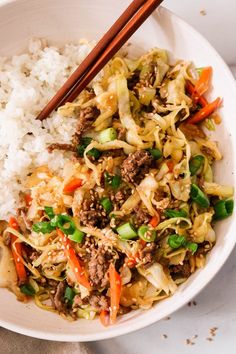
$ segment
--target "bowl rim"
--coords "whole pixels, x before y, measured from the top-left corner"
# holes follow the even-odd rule
[[[198,287],[197,290],[190,287],[187,292],[183,293],[180,300],[172,305],[171,312],[167,310],[162,312],[165,313],[158,319],[158,314],[144,317],[142,321],[138,321],[130,327],[128,322],[117,327],[115,326],[108,331],[104,330],[105,331],[89,334],[70,334],[56,333],[52,331],[35,330],[30,328],[25,325],[17,325],[9,321],[3,320],[0,317],[0,326],[12,331],[28,336],[40,339],[65,342],[85,342],[102,340],[116,337],[122,335],[128,334],[153,324],[178,310],[185,305],[194,297],[203,290],[203,289],[215,276],[220,270],[230,255],[236,243],[236,238],[232,238],[231,242],[228,242],[224,249],[224,253],[217,264],[217,266],[211,270],[206,278]],[[236,95],[236,82],[228,66],[222,57],[206,38],[201,34],[187,22],[167,8],[161,6],[159,9],[166,15],[173,19],[175,23],[178,23],[195,37],[198,37],[204,45],[208,47],[212,54],[216,56],[225,72],[226,77],[231,83]],[[5,6],[18,2],[18,0],[2,0],[0,6],[0,10]],[[232,221],[228,230],[227,233],[230,233],[236,224],[236,217],[232,216]]]

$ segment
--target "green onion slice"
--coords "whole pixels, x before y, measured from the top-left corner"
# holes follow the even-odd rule
[[[113,205],[111,201],[108,197],[103,197],[100,201],[100,203],[108,215],[113,209]]]
[[[228,217],[232,215],[234,207],[234,201],[232,200],[220,200],[215,204],[214,208],[215,212],[214,217],[215,220],[221,220]]]
[[[117,137],[117,133],[115,129],[111,127],[112,128],[108,128],[102,131],[101,132],[99,136],[99,140],[101,144],[115,140]]]
[[[45,212],[50,219],[54,218],[55,215],[52,207],[46,206],[45,205],[44,210]]]
[[[118,233],[119,234],[121,239],[126,240],[132,239],[138,236],[136,230],[133,225],[129,222],[120,226],[116,229]]]
[[[156,232],[155,230],[151,230],[147,225],[143,225],[139,227],[138,232],[138,236],[143,240],[147,242],[154,242],[156,238]]]
[[[85,235],[85,233],[77,229],[76,229],[73,234],[69,235],[68,238],[73,241],[79,243],[81,243],[82,242]]]
[[[197,250],[198,248],[198,244],[193,242],[186,242],[185,247],[192,252],[193,255]]]
[[[74,290],[72,288],[68,287],[67,286],[65,292],[64,297],[66,301],[67,299],[67,302],[71,305],[73,304],[73,300],[76,294]]]
[[[119,188],[120,185],[122,181],[121,176],[117,175],[111,176],[113,175],[111,175],[106,171],[104,174],[105,181],[105,185],[108,186],[110,186],[115,189]]]
[[[197,174],[197,173],[203,165],[204,164],[204,160],[205,160],[204,156],[200,155],[197,155],[195,156],[190,160],[189,165],[190,172],[192,176]]]
[[[52,226],[50,222],[40,222],[33,224],[32,228],[33,230],[34,231],[38,233],[40,232],[44,234],[46,234],[52,232],[55,228],[56,227]]]
[[[180,247],[185,245],[186,241],[185,237],[181,235],[175,234],[173,234],[168,237],[168,241],[167,241],[169,246],[174,249],[176,249]]]
[[[200,206],[204,208],[208,208],[210,204],[208,197],[207,197],[203,192],[196,184],[192,184],[191,187],[190,195],[192,200],[198,204]]]
[[[58,216],[57,214],[57,219],[56,226],[60,228],[63,233],[67,235],[72,235],[75,231],[76,229],[75,224],[71,218],[71,217],[66,215],[60,214]]]
[[[159,149],[155,148],[152,148],[148,150],[149,152],[155,160],[157,160],[161,158],[162,157],[162,153]]]
[[[33,287],[29,284],[24,284],[20,286],[20,291],[24,294],[28,296],[34,297],[33,296],[35,295],[35,291]]]
[[[164,215],[168,218],[184,217],[184,219],[188,215],[186,211],[182,209],[181,210],[167,209],[166,209],[164,213]]]

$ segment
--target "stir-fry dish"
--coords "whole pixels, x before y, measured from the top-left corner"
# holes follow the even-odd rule
[[[190,62],[180,61],[171,66],[166,51],[154,48],[136,60],[121,54],[114,57],[99,76],[85,89],[73,103],[68,103],[58,109],[57,114],[67,118],[70,125],[70,118],[76,119],[76,127],[72,138],[67,143],[55,141],[48,145],[48,152],[60,150],[68,157],[62,172],[57,174],[46,165],[38,166],[28,173],[24,187],[20,194],[20,203],[15,215],[5,222],[0,243],[4,271],[12,281],[6,282],[5,286],[10,288],[21,301],[34,300],[36,305],[43,309],[56,312],[68,319],[92,319],[99,316],[104,325],[113,324],[119,316],[135,309],[147,309],[157,302],[175,293],[178,286],[184,282],[198,269],[204,266],[208,252],[213,248],[216,241],[214,226],[216,222],[231,215],[233,211],[233,187],[214,182],[213,163],[222,159],[217,143],[206,136],[207,130],[214,130],[220,119],[217,110],[222,104],[222,98],[208,101],[205,96],[211,85],[212,67],[196,68]]]

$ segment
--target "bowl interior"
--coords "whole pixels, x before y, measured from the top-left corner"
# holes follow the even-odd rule
[[[166,316],[187,302],[209,282],[223,264],[233,247],[235,242],[233,231],[235,221],[233,217],[217,225],[217,243],[208,258],[206,267],[200,271],[196,272],[187,282],[180,287],[174,296],[161,302],[148,311],[136,311],[122,317],[116,325],[104,329],[97,320],[91,322],[84,320],[71,323],[52,313],[41,310],[31,303],[25,304],[16,301],[15,297],[5,289],[0,289],[0,302],[1,306],[0,325],[15,331],[37,337],[47,339],[71,341],[80,341],[97,340],[124,334],[152,323]],[[36,37],[48,38],[50,44],[55,44],[59,45],[66,42],[77,41],[81,38],[98,39],[112,23],[128,4],[129,0],[100,0],[99,2],[83,0],[78,1],[74,0],[24,0],[20,1],[6,1],[0,8],[0,56],[13,55],[26,50],[29,38]],[[142,27],[131,39],[135,53],[140,53],[155,46],[166,49],[173,54],[175,58],[181,58],[192,61],[199,67],[210,65],[214,68],[213,88],[209,98],[220,96],[224,98],[224,105],[222,112],[223,123],[211,134],[215,140],[219,141],[220,148],[224,156],[224,160],[217,164],[215,170],[216,180],[224,184],[234,185],[236,130],[234,113],[236,109],[235,97],[236,89],[234,80],[227,67],[212,47],[194,30],[184,22],[164,8],[160,8]]]

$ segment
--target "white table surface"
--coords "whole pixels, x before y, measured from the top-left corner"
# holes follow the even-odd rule
[[[99,354],[183,354],[187,353],[196,354],[232,354],[236,353],[236,303],[235,299],[236,291],[236,248],[222,269],[209,285],[195,298],[196,306],[186,306],[171,316],[170,320],[163,320],[155,324],[137,332],[117,338],[87,344],[92,352]],[[231,67],[236,77],[236,47],[233,43],[232,38],[232,32],[236,25],[236,0],[226,0],[223,2],[219,0],[166,0],[164,5],[184,18],[207,37],[220,53]],[[68,344],[68,347],[64,349],[66,354],[78,353],[76,347]],[[215,337],[211,337],[209,332],[212,327],[218,327]],[[195,335],[199,336],[193,340],[194,345],[186,345],[186,338],[192,339]],[[41,341],[43,352],[48,353],[46,342]],[[205,10],[206,14],[204,17],[200,12]],[[206,339],[209,337],[213,338],[213,342]],[[57,347],[55,347],[55,354],[57,353]],[[163,338],[164,333],[168,338]],[[29,353],[26,348],[26,352],[21,354]],[[26,345],[28,339],[25,337]]]

